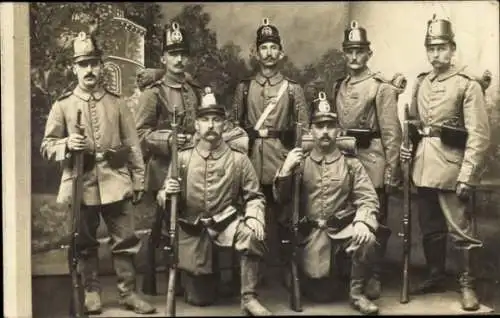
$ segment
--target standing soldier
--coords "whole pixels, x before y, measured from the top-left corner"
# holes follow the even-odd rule
[[[396,75],[392,81],[387,80],[377,73],[373,73],[367,65],[372,53],[365,28],[359,27],[357,21],[352,21],[350,27],[345,30],[344,34],[343,49],[347,65],[348,75],[334,83],[332,97],[338,113],[339,123],[345,134],[356,138],[359,153],[358,157],[365,167],[376,189],[380,204],[379,221],[383,227],[387,224],[388,194],[400,184],[399,149],[401,142],[401,130],[397,108],[398,96],[404,89],[406,80],[400,75]],[[367,296],[374,300],[380,296],[381,290],[380,275],[382,262],[389,236],[381,239],[381,243],[377,250],[377,260],[373,269],[373,274],[367,285]]]
[[[100,297],[101,288],[98,279],[98,251],[99,243],[95,238],[101,215],[112,238],[112,254],[113,266],[118,277],[118,289],[120,297],[120,304],[141,314],[153,313],[156,309],[140,298],[135,292],[136,272],[133,259],[140,247],[140,240],[135,234],[133,226],[133,204],[137,204],[141,199],[144,191],[144,164],[131,112],[120,98],[106,90],[99,84],[103,69],[101,54],[94,39],[81,32],[74,42],[73,72],[77,76],[78,84],[75,89],[64,94],[55,102],[48,116],[41,152],[46,159],[63,163],[63,173],[57,201],[63,203],[71,202],[72,184],[72,152],[84,150],[83,200],[81,208],[82,220],[80,227],[81,239],[76,243],[82,254],[80,262],[85,290],[85,308],[90,313],[100,313],[102,309]],[[82,111],[82,123],[85,135],[80,135],[76,126],[78,109]]]
[[[259,64],[259,70],[253,77],[242,81],[237,87],[234,97],[231,121],[246,130],[249,138],[249,156],[255,168],[264,192],[268,211],[266,221],[269,237],[270,256],[277,256],[278,248],[276,217],[280,208],[274,201],[272,193],[272,184],[275,173],[283,162],[289,150],[293,147],[295,122],[299,121],[306,126],[309,120],[309,114],[306,104],[303,90],[298,83],[284,76],[280,71],[280,62],[284,57],[284,52],[279,32],[276,26],[269,23],[269,19],[265,18],[262,25],[257,30],[255,57]]]
[[[481,246],[481,242],[471,236],[472,224],[467,209],[467,203],[474,185],[478,184],[489,143],[489,125],[482,88],[473,77],[451,63],[451,59],[456,49],[451,22],[443,19],[436,19],[435,14],[433,19],[428,21],[425,43],[428,59],[433,68],[430,72],[421,73],[417,78],[409,115],[421,123],[417,127],[419,133],[414,140],[413,146],[416,150],[401,148],[401,158],[408,161],[414,153],[412,179],[421,197],[419,201],[419,222],[423,237],[423,248],[429,273],[428,279],[415,289],[413,293],[425,293],[442,289],[445,275],[445,269],[447,232],[451,233],[455,247],[462,251],[461,256],[459,281],[461,292],[462,309],[473,311],[480,307],[474,288],[474,281],[470,265],[470,257],[471,249]]]
[[[141,94],[135,116],[136,125],[144,157],[148,160],[145,181],[146,190],[155,194],[162,185],[166,176],[170,156],[171,130],[170,124],[172,120],[174,105],[177,110],[177,119],[180,131],[178,135],[177,142],[180,147],[189,142],[194,132],[195,111],[198,107],[201,94],[201,88],[185,70],[189,60],[189,44],[185,32],[175,21],[165,28],[163,41],[163,54],[161,61],[165,66],[166,70],[162,78],[148,85]]]
[[[277,202],[286,205],[292,201],[293,174],[302,176],[299,182],[300,196],[299,246],[302,246],[301,269],[305,276],[304,289],[309,295],[322,294],[334,295],[336,291],[332,281],[335,267],[332,263],[340,251],[352,252],[352,264],[349,291],[351,305],[362,314],[378,314],[378,307],[365,296],[365,284],[377,242],[379,204],[375,189],[362,163],[354,156],[354,140],[348,152],[341,151],[337,139],[338,126],[337,117],[327,101],[324,93],[320,91],[320,98],[315,101],[314,114],[311,121],[311,133],[314,143],[312,150],[305,154],[302,148],[295,148],[290,152],[276,176],[274,186]]]
[[[190,278],[185,285],[186,299],[191,304],[201,306],[213,303],[216,290],[213,283],[213,244],[234,248],[241,256],[241,305],[243,312],[258,316],[271,314],[267,308],[263,307],[257,299],[257,290],[259,263],[266,248],[264,240],[265,234],[265,198],[261,191],[256,173],[246,153],[232,148],[222,138],[226,115],[224,107],[219,105],[208,88],[197,113],[195,127],[200,139],[196,144],[179,153],[180,180],[167,178],[162,189],[157,193],[158,204],[165,206],[165,201],[172,194],[181,192],[181,212],[179,220],[179,248],[178,267],[188,273]]]

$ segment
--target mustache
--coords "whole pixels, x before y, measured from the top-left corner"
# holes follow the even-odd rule
[[[95,79],[96,78],[95,75],[91,74],[88,74],[84,76],[84,79],[90,78]]]
[[[331,139],[331,138],[327,136],[323,136],[319,139],[322,141],[330,141]]]
[[[220,136],[219,135],[215,130],[210,130],[206,132],[205,135],[206,136],[212,135],[216,136]]]

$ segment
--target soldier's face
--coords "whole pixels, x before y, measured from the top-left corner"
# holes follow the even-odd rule
[[[361,48],[357,47],[351,48],[344,48],[344,55],[346,60],[348,68],[352,70],[360,70],[365,68],[370,57],[371,57],[372,53],[370,49],[365,47]]]
[[[438,69],[449,66],[451,64],[451,60],[455,51],[455,46],[450,43],[446,43],[442,44],[435,44],[426,46],[426,50],[428,59],[430,63],[433,67]]]
[[[197,131],[201,138],[209,142],[215,142],[221,139],[222,134],[225,123],[225,121],[223,117],[219,115],[211,114],[207,114],[197,118],[195,124],[196,131]]]
[[[271,42],[266,42],[259,45],[256,56],[258,61],[265,67],[272,67],[276,66],[279,61],[284,57],[283,53],[278,44]]]
[[[87,60],[78,62],[73,65],[73,72],[77,77],[79,86],[85,89],[90,90],[96,87],[99,81],[101,75],[102,67],[101,61],[98,59],[93,59],[91,60]]]
[[[337,130],[336,125],[333,121],[326,121],[324,122],[313,123],[311,126],[311,133],[316,144],[323,148],[327,148],[331,146],[335,143],[337,134]]]
[[[173,74],[179,74],[184,73],[186,67],[188,63],[189,59],[187,52],[181,51],[177,51],[179,52],[165,52],[163,57],[162,59],[162,63],[166,65],[166,67],[167,71]]]

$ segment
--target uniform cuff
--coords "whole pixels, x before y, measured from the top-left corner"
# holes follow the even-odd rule
[[[54,145],[55,155],[55,161],[62,161],[71,157],[71,153],[69,151],[67,147],[67,143],[68,139],[67,137],[57,141]]]
[[[375,212],[368,210],[358,210],[355,217],[353,221],[353,225],[354,224],[358,222],[361,222],[368,226],[373,233],[377,232],[378,227],[378,223]]]
[[[251,218],[253,218],[260,222],[264,227],[265,223],[265,220],[264,213],[262,210],[258,209],[252,209],[247,211],[245,215],[245,220]]]
[[[457,179],[457,182],[460,182],[468,184],[472,183],[471,181],[473,173],[473,168],[469,165],[462,165],[459,175]]]

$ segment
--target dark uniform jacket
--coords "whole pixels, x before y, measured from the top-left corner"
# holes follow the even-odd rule
[[[276,98],[281,85],[286,82],[288,83],[287,89],[279,100],[277,105],[267,118],[261,128],[276,131],[294,131],[295,126],[294,122],[298,121],[302,123],[304,127],[308,127],[309,115],[309,111],[306,105],[303,89],[299,84],[278,72],[270,78],[266,78],[260,72],[252,78],[242,82],[237,86],[233,101],[231,120],[238,125],[245,129],[251,129],[256,123],[270,101]],[[255,139],[249,147],[253,149],[249,155],[255,168],[261,183],[265,185],[271,185],[276,172],[283,162],[291,146],[283,144],[284,138],[267,138],[265,139]],[[248,85],[248,91],[244,88]],[[243,108],[246,103],[246,110]]]
[[[178,78],[171,75],[167,72],[161,80],[155,82],[149,87],[145,89],[139,99],[137,111],[135,113],[135,119],[136,127],[141,143],[141,147],[147,163],[146,174],[146,189],[149,191],[157,191],[162,185],[167,174],[170,152],[170,146],[168,140],[171,134],[171,126],[174,104],[177,110],[178,133],[194,134],[195,130],[194,128],[195,112],[200,103],[201,88],[192,78],[188,73],[184,78]]]

